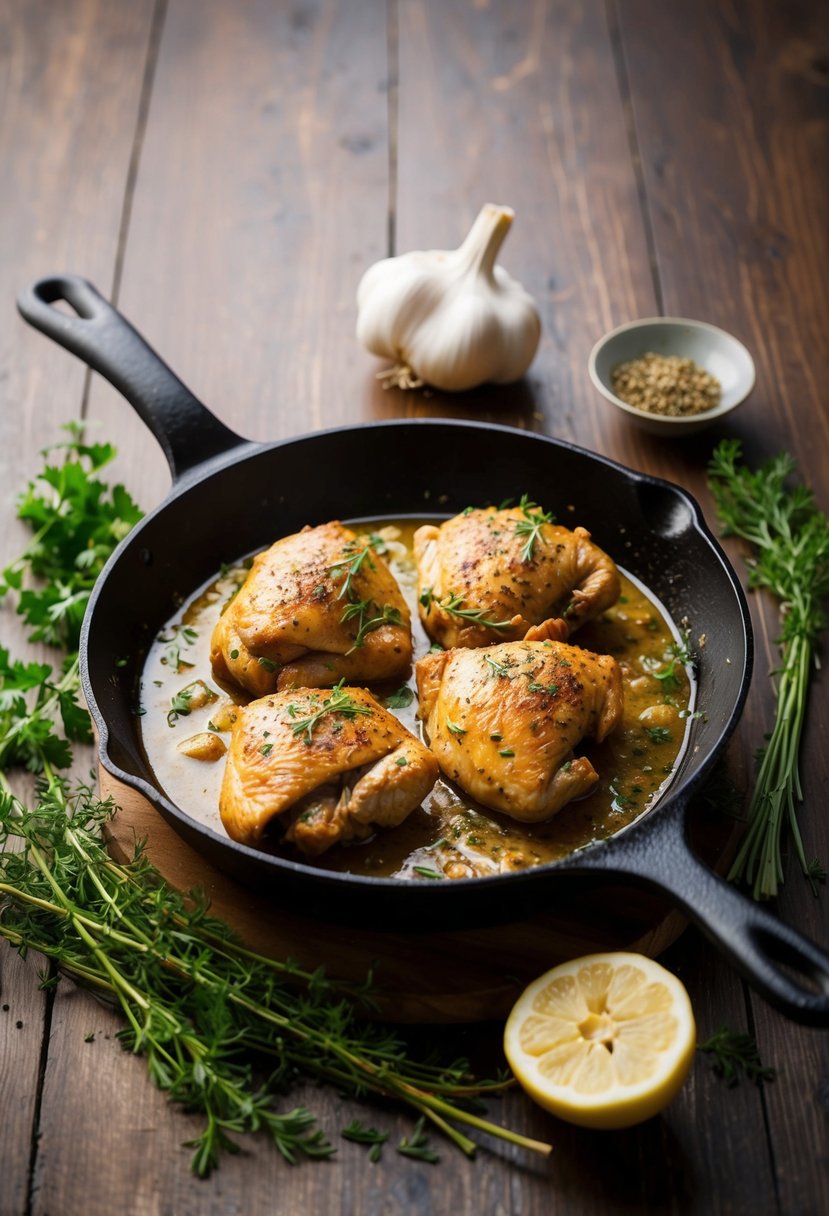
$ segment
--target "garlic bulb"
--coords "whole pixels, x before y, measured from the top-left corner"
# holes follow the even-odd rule
[[[535,304],[523,287],[494,262],[515,213],[508,207],[485,204],[460,248],[450,251],[417,251],[376,262],[364,275],[357,290],[357,338],[371,353],[395,360],[396,366],[380,377],[401,387],[416,387],[424,383],[446,391],[464,391],[486,382],[507,383],[522,377],[534,357],[540,337],[540,320]]]

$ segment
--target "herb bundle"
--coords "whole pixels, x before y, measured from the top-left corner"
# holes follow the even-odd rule
[[[375,1095],[401,1102],[418,1116],[413,1134],[398,1147],[406,1155],[436,1161],[423,1133],[425,1119],[470,1157],[477,1146],[456,1124],[466,1125],[534,1151],[549,1152],[549,1146],[497,1126],[479,1114],[481,1095],[502,1090],[510,1081],[474,1081],[464,1060],[442,1066],[410,1059],[406,1044],[390,1029],[365,1019],[371,984],[355,988],[248,951],[224,923],[210,917],[202,894],[172,889],[140,850],[124,865],[110,858],[104,843],[105,823],[115,808],[82,784],[74,789],[55,771],[72,763],[71,742],[89,740],[89,717],[78,703],[78,640],[82,615],[94,582],[108,555],[141,514],[120,485],[110,490],[92,475],[115,454],[110,445],[85,446],[78,428],[73,428],[61,467],[48,466],[22,497],[19,512],[36,532],[24,555],[5,569],[0,594],[18,593],[18,610],[32,628],[32,638],[70,649],[59,679],[48,664],[17,662],[0,649],[0,765],[22,764],[41,777],[31,807],[14,795],[0,770],[0,934],[22,953],[36,949],[73,980],[107,996],[124,1014],[123,1046],[146,1059],[151,1079],[174,1101],[206,1118],[203,1131],[191,1144],[193,1170],[202,1177],[217,1165],[223,1151],[237,1151],[236,1135],[262,1130],[287,1161],[326,1157],[335,1151],[304,1107],[282,1112],[280,1099],[300,1075],[326,1081],[356,1097]],[[350,710],[337,688],[314,718],[294,724],[310,734],[321,712]],[[354,1123],[343,1134],[379,1149],[386,1136],[371,1129],[360,1137]],[[191,639],[173,638],[167,661],[183,667],[179,645]]]
[[[777,697],[774,727],[761,753],[757,780],[749,811],[749,828],[728,877],[751,885],[755,899],[774,897],[783,878],[781,843],[784,821],[788,823],[802,871],[817,894],[816,883],[824,872],[818,862],[807,863],[797,818],[797,803],[803,800],[798,760],[811,671],[816,664],[819,635],[827,624],[826,600],[829,595],[829,518],[817,507],[812,492],[802,484],[788,485],[795,468],[793,459],[783,452],[754,472],[739,463],[742,449],[738,440],[723,440],[715,449],[709,468],[710,486],[724,535],[736,535],[753,546],[748,562],[750,588],[768,588],[780,603],[781,634],[778,640],[781,662],[777,674]]]
[[[473,1109],[481,1095],[502,1090],[510,1081],[474,1082],[464,1060],[443,1067],[410,1059],[404,1042],[389,1028],[363,1018],[360,1011],[370,999],[370,988],[351,990],[290,963],[273,961],[244,948],[224,923],[211,917],[199,891],[183,894],[169,886],[139,849],[127,864],[116,864],[106,851],[100,832],[114,807],[83,787],[73,791],[47,767],[36,804],[31,810],[7,790],[0,790],[0,935],[22,950],[38,950],[76,981],[110,997],[124,1013],[125,1025],[120,1037],[125,1049],[145,1056],[151,1078],[174,1101],[205,1116],[205,1129],[193,1142],[193,1170],[203,1177],[217,1165],[222,1151],[235,1151],[234,1135],[264,1130],[287,1161],[328,1156],[334,1151],[305,1107],[280,1114],[277,1101],[299,1076],[323,1079],[356,1098],[374,1095],[398,1100],[426,1119],[470,1157],[476,1143],[455,1125],[460,1123],[535,1151],[548,1152],[550,1147],[493,1124]],[[422,1143],[422,1123],[407,1147]]]

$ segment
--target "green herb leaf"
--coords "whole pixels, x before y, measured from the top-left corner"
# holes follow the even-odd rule
[[[399,687],[396,691],[389,695],[384,700],[384,705],[390,709],[405,708],[412,704],[415,694],[411,687],[404,684]]]
[[[351,721],[359,715],[371,715],[371,709],[356,702],[350,693],[343,690],[344,679],[341,679],[317,708],[319,696],[313,693],[305,707],[292,703],[287,706],[287,712],[292,720],[292,731],[295,736],[300,735],[304,737],[304,742],[310,746],[313,741],[313,733],[319,723],[325,716],[335,714]],[[304,708],[311,711],[301,718],[297,716]]]
[[[512,621],[504,620],[498,620],[486,617],[486,609],[461,608],[464,601],[462,596],[451,593],[443,600],[438,602],[438,606],[450,615],[479,624],[486,628],[497,630],[510,628]]]
[[[698,1050],[712,1056],[712,1065],[714,1072],[724,1080],[729,1087],[735,1087],[743,1076],[761,1086],[765,1082],[775,1080],[775,1069],[763,1065],[754,1036],[746,1032],[738,1032],[724,1025],[706,1042],[698,1046]]]
[[[546,513],[524,494],[521,498],[518,508],[525,518],[515,523],[515,536],[526,537],[526,541],[521,551],[521,562],[528,563],[533,560],[535,544],[545,544],[542,530],[544,525],[553,523],[554,518],[551,513]]]

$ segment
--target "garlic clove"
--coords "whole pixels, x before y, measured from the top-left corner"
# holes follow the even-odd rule
[[[395,360],[397,367],[382,377],[409,386],[423,382],[448,391],[462,391],[486,382],[507,383],[522,377],[535,355],[540,336],[540,319],[534,302],[525,289],[495,262],[514,215],[511,208],[487,204],[481,211],[462,245],[454,251],[416,251],[378,262],[364,274],[357,291],[357,337],[371,353]]]

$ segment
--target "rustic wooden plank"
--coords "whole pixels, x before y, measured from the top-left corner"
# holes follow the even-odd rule
[[[607,411],[585,374],[592,343],[616,323],[655,309],[646,244],[603,4],[537,0],[527,5],[430,5],[413,0],[400,4],[400,73],[396,249],[452,247],[460,242],[484,201],[513,205],[517,217],[503,250],[502,263],[534,296],[542,314],[543,334],[538,355],[523,385],[453,396],[413,394],[399,405],[414,413],[483,417],[532,427],[626,459],[634,457],[630,433],[609,428]]]
[[[825,209],[829,124],[826,87],[829,28],[826,9],[806,3],[706,3],[695,6],[694,22],[679,20],[675,6],[632,0],[618,7],[666,312],[710,319],[744,339],[755,358],[759,380],[753,398],[729,421],[728,433],[739,436],[752,462],[784,449],[791,451],[825,508],[828,494],[826,456],[829,420],[824,395],[829,369],[829,303],[825,288],[829,259]],[[779,1082],[767,1088],[766,1098],[782,1211],[810,1211],[829,1186],[826,1116],[829,1052],[826,1038],[791,1026],[755,999],[751,1004],[763,1056],[780,1068]],[[801,819],[808,857],[829,858],[829,824],[819,811],[829,778],[825,740],[829,695],[825,681],[816,680],[811,692],[803,761],[805,799]],[[779,628],[773,604],[751,597],[759,642],[754,685],[740,734],[747,761],[771,725],[773,713],[768,674],[778,663],[773,640]],[[781,915],[827,946],[826,894],[816,901],[800,876],[794,856],[788,856],[787,881],[778,902]],[[687,448],[683,476],[708,505],[700,466],[708,451]]]
[[[516,209],[516,223],[504,251],[504,264],[531,292],[541,305],[545,336],[527,382],[535,415],[528,423],[663,476],[678,478],[672,446],[654,443],[606,407],[586,378],[586,362],[593,341],[616,323],[659,312],[649,262],[648,240],[625,120],[626,83],[613,50],[618,31],[601,4],[552,3],[547,5],[429,6],[413,1],[400,6],[399,177],[396,220],[398,249],[452,245],[485,200],[508,203]],[[718,1081],[698,1065],[693,1080],[661,1122],[629,1133],[610,1150],[605,1139],[555,1124],[557,1193],[567,1194],[568,1211],[599,1210],[620,1197],[609,1179],[621,1178],[624,1203],[641,1210],[682,1203],[697,1213],[735,1210],[748,1195],[761,1211],[770,1191],[770,1175],[763,1149],[762,1111],[757,1095],[746,1089],[723,1100]],[[745,1027],[743,988],[728,968],[696,939],[685,954],[681,942],[673,953],[706,1036],[724,1022]],[[409,407],[415,412],[482,416],[482,405],[438,395]],[[721,1143],[760,1145],[753,1154],[723,1154]],[[608,1175],[601,1168],[601,1152],[612,1151],[615,1170]],[[698,1114],[709,1100],[717,1116],[705,1121]],[[504,407],[498,420],[512,421]]]
[[[121,210],[153,4],[146,0],[127,6],[110,6],[102,0],[80,0],[56,7],[43,0],[14,0],[0,8],[0,162],[3,168],[3,219],[0,225],[0,281],[3,287],[3,323],[0,327],[0,566],[18,555],[29,535],[14,517],[14,503],[26,480],[41,466],[40,447],[61,440],[61,424],[80,416],[85,374],[81,365],[69,366],[62,353],[16,319],[14,293],[49,272],[75,269],[109,283],[116,257]],[[49,1005],[37,984],[41,961],[32,955],[24,964],[4,944],[0,946],[0,1102],[5,1115],[0,1156],[0,1208],[15,1213],[27,1211],[41,1068],[41,1048]],[[55,659],[48,651],[31,649],[9,604],[0,607],[1,643],[17,655]],[[22,791],[32,788],[15,780]]]
[[[191,388],[232,428],[263,441],[360,419],[366,368],[354,338],[356,284],[364,268],[386,252],[387,165],[385,4],[378,0],[343,7],[328,0],[316,5],[227,4],[219,0],[174,0],[169,7],[131,218],[120,305]],[[119,431],[131,453],[122,470],[144,505],[153,505],[169,482],[158,448],[110,387],[95,381],[90,410]]]

